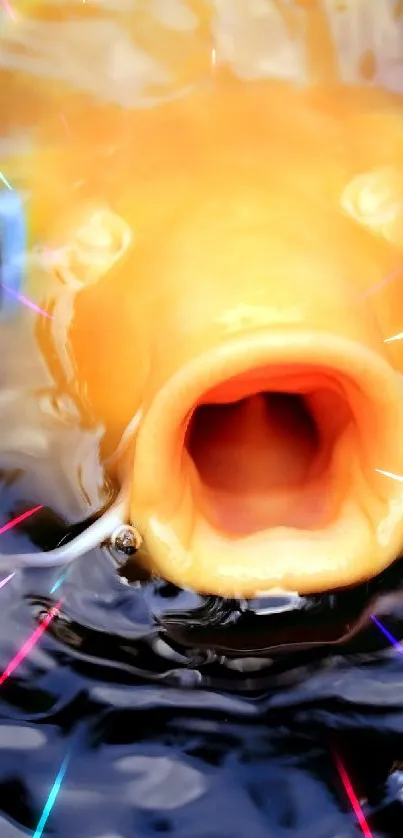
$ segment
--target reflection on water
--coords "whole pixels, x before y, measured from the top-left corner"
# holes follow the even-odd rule
[[[2,686],[0,737],[2,756],[0,776],[1,827],[4,838],[27,835],[33,830],[69,747],[71,752],[61,790],[49,821],[53,835],[103,838],[157,835],[162,832],[177,836],[244,836],[251,828],[259,835],[326,836],[357,834],[332,757],[332,746],[342,753],[376,835],[400,836],[403,822],[401,801],[403,742],[402,658],[392,650],[382,650],[383,641],[368,622],[349,647],[301,651],[278,657],[294,623],[294,642],[325,639],[327,621],[335,638],[357,623],[372,592],[358,590],[348,603],[341,595],[323,601],[292,603],[294,610],[288,613],[286,638],[274,603],[229,603],[202,599],[151,580],[130,587],[119,578],[105,551],[98,550],[74,564],[52,598],[57,571],[19,572],[2,591],[0,658],[2,671],[56,600],[63,599],[60,610],[39,642]],[[47,510],[42,519],[9,536],[8,547],[17,548],[31,536],[38,545],[51,535],[56,543],[65,529],[59,510]],[[40,494],[24,471],[6,488],[9,471],[4,469],[3,515]],[[403,599],[381,617],[398,634],[403,620]],[[400,574],[397,568],[379,587],[396,590]]]
[[[63,761],[70,755],[59,794],[45,830],[57,838],[127,838],[170,834],[178,838],[269,838],[351,838],[359,833],[332,757],[332,747],[342,754],[374,836],[401,836],[403,823],[403,660],[369,619],[372,612],[398,637],[403,633],[400,563],[375,582],[346,594],[247,603],[199,597],[156,580],[120,577],[108,552],[100,548],[78,560],[62,577],[57,569],[19,572],[0,590],[0,672],[4,671],[56,602],[62,602],[47,630],[2,685],[0,695],[0,838],[32,836]],[[290,14],[291,3],[227,0],[210,3],[176,0],[90,2],[9,2],[1,16],[2,101],[1,168],[25,200],[29,201],[45,172],[29,168],[46,139],[56,156],[79,122],[88,98],[122,108],[147,107],[169,96],[185,95],[194,85],[204,84],[219,65],[227,64],[243,79],[276,75],[304,80],[307,73],[306,55],[294,32],[303,19]],[[74,387],[74,365],[65,341],[76,289],[63,280],[47,271],[49,259],[32,220],[26,295],[48,303],[57,321],[51,339],[39,316],[23,305],[10,321],[4,310],[0,333],[0,524],[39,504],[43,509],[0,537],[3,553],[52,548],[106,507],[117,491],[101,465],[103,431]],[[326,2],[339,49],[339,72],[347,83],[367,79],[397,89],[403,75],[403,10],[398,2]],[[41,192],[57,210],[67,198],[49,169]],[[70,191],[84,189],[85,159],[80,172],[63,172]],[[106,182],[121,170],[115,161],[110,175],[105,151]],[[49,349],[46,362],[37,345]]]

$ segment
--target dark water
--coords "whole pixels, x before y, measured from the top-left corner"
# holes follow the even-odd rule
[[[163,834],[186,838],[270,838],[352,838],[360,833],[335,764],[335,753],[340,755],[353,783],[374,836],[401,836],[403,827],[403,657],[390,646],[367,613],[369,608],[396,636],[403,635],[403,599],[398,598],[402,574],[399,562],[372,585],[322,598],[247,603],[202,599],[155,580],[129,583],[118,574],[111,554],[100,548],[78,560],[61,583],[58,569],[21,571],[0,592],[0,670],[4,670],[50,608],[61,600],[60,611],[35,646],[0,688],[0,837],[9,838],[33,835],[58,772],[67,755],[67,770],[44,833],[58,838],[141,838]],[[102,482],[97,429],[84,429],[73,404],[54,390],[34,345],[33,314],[25,309],[18,321],[1,326],[3,373],[0,403],[0,498],[2,523],[40,503],[44,508],[2,537],[2,552],[53,547],[111,500],[112,488]],[[350,633],[354,634],[340,645],[331,644]],[[30,367],[30,383],[27,387],[27,363]]]

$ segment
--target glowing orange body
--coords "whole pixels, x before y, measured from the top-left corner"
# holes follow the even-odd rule
[[[336,85],[334,62],[318,4],[305,4],[312,15],[309,39],[313,80],[323,71],[324,82],[302,87],[279,81],[244,83],[219,70],[190,96],[152,110],[118,113],[111,107],[81,109],[74,139],[62,150],[47,153],[28,178],[35,188],[34,231],[54,247],[86,228],[96,212],[95,235],[124,235],[112,227],[120,218],[133,238],[106,272],[92,266],[91,284],[77,296],[69,337],[76,367],[76,383],[106,430],[106,448],[110,454],[133,415],[139,415],[136,439],[122,467],[130,472],[131,514],[145,538],[152,569],[177,583],[209,592],[250,595],[276,587],[311,592],[356,582],[376,574],[396,557],[403,544],[403,484],[379,472],[403,473],[403,341],[384,341],[403,332],[403,106],[397,97],[376,90]],[[79,108],[72,99],[72,118]]]

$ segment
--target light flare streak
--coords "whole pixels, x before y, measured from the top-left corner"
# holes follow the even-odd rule
[[[349,777],[342,761],[338,753],[333,750],[333,756],[339,775],[352,808],[355,814],[360,827],[365,838],[374,838],[366,819]]]
[[[59,588],[65,580],[68,575],[70,571],[70,566],[68,566],[61,574],[56,581],[52,587],[50,591],[51,595],[55,593]]]
[[[363,293],[363,299],[381,290],[385,287],[391,282],[400,277],[403,278],[403,267],[401,267],[397,270],[396,270],[385,278],[373,286]]]
[[[23,660],[29,654],[60,610],[63,600],[61,599],[45,616],[39,625],[21,647],[3,672],[0,678],[0,685],[1,687]],[[45,827],[56,801],[69,764],[71,754],[68,752],[63,761],[52,786],[34,834],[32,838],[42,838]],[[18,516],[0,528],[0,534],[9,530],[41,509],[44,505],[39,505]],[[0,581],[0,591],[15,576],[16,570]],[[58,579],[52,588],[52,592],[56,590],[63,581],[67,574],[66,570]]]
[[[38,511],[43,508],[43,505],[39,505],[23,513],[4,525],[0,527],[0,535],[13,528],[31,516]]]
[[[36,312],[50,319],[54,319],[53,316],[38,306],[32,301],[23,295],[11,288],[1,283],[3,289],[8,293],[20,301],[24,305]]]
[[[21,303],[35,311],[53,320],[53,317],[30,300],[23,295],[11,288],[7,286],[3,283],[1,283],[2,288],[8,293],[20,301]],[[12,186],[2,172],[0,170],[0,181],[9,191],[13,191]],[[8,0],[0,0],[5,8],[8,9],[11,14],[13,14],[11,8],[8,3]]]
[[[1,171],[0,173],[0,182],[2,182],[6,187],[9,191],[13,191],[11,185]],[[3,4],[4,4],[4,0],[3,0]]]
[[[372,620],[376,625],[379,629],[389,641],[397,650],[401,654],[403,654],[403,646],[401,642],[391,634],[388,630],[378,619],[375,615],[370,615]]]
[[[16,517],[6,524],[0,527],[0,535],[16,526],[20,523],[28,518],[38,511],[43,508],[43,505],[38,505]],[[0,591],[16,574],[16,570],[0,581]]]
[[[403,483],[403,475],[401,475],[390,472],[375,468],[374,471],[386,477],[388,477],[398,482],[399,482]]]
[[[39,625],[25,642],[7,666],[0,677],[0,688],[19,665],[32,650],[57,614],[59,613],[63,600],[62,598],[45,616]]]
[[[365,298],[381,290],[394,280],[401,278],[403,278],[403,267],[400,267],[381,281],[366,291],[362,296]],[[383,343],[387,343],[397,341],[403,339],[403,332],[390,337],[385,339]]]
[[[17,21],[17,17],[12,8],[10,4],[9,0],[1,0],[4,10],[13,21]]]
[[[0,591],[15,575],[16,571],[14,571],[6,577],[1,580],[0,583]]]
[[[64,759],[58,772],[46,802],[37,827],[33,836],[33,838],[42,838],[45,827],[58,795],[70,760],[71,753],[69,751]]]
[[[72,132],[69,124],[66,117],[62,112],[60,115],[60,120],[64,127],[66,134],[70,135],[71,137]]]

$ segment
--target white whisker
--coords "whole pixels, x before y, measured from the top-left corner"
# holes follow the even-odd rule
[[[391,342],[403,339],[403,332],[401,333],[399,333],[394,336],[391,337],[384,340],[385,343]]]
[[[124,484],[118,496],[110,508],[97,520],[79,535],[66,544],[49,551],[30,554],[0,554],[0,568],[7,569],[15,569],[27,567],[35,567],[48,568],[67,565],[99,546],[111,538],[115,530],[125,524],[128,518],[129,486]]]

